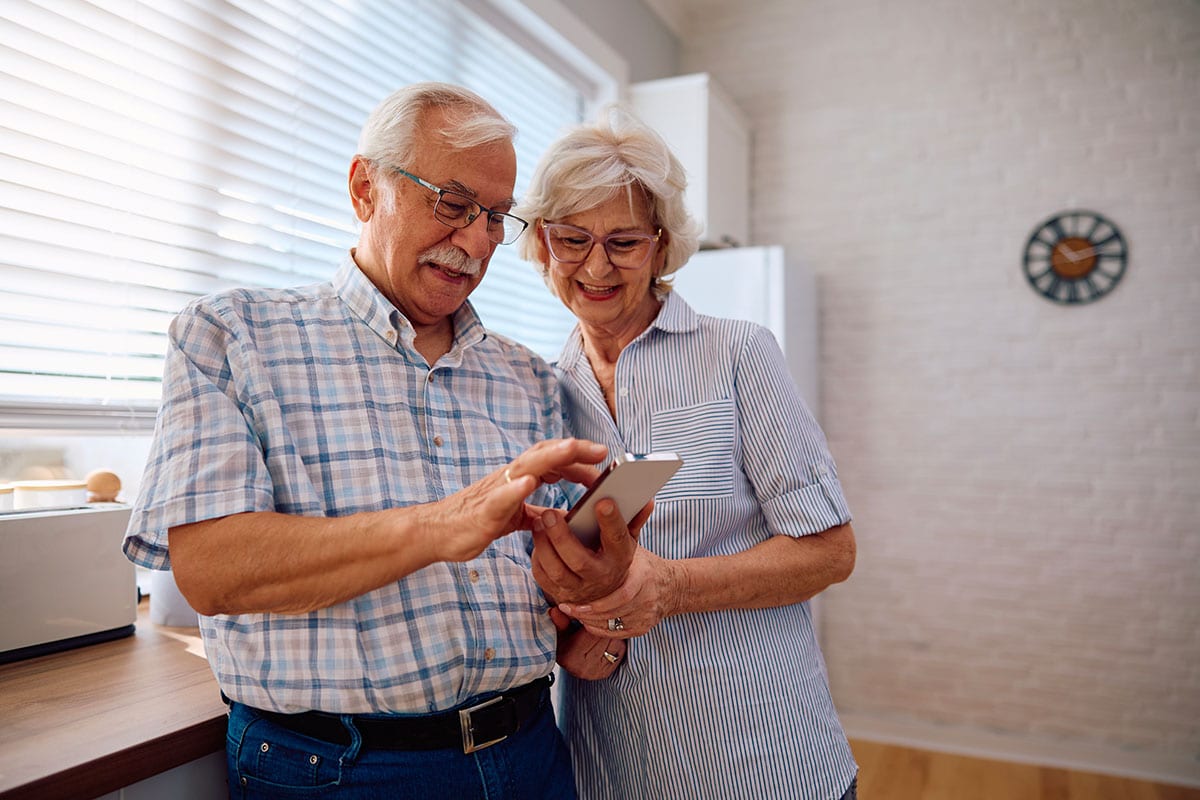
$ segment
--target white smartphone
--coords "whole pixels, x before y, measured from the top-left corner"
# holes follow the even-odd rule
[[[582,543],[594,549],[600,545],[600,530],[595,511],[595,503],[606,497],[615,501],[619,512],[628,524],[677,471],[684,462],[676,453],[662,452],[639,455],[626,453],[612,461],[585,494],[568,512],[566,519],[569,528]]]

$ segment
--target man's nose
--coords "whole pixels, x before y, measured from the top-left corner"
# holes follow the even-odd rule
[[[452,243],[461,248],[472,258],[480,259],[488,256],[495,245],[488,236],[488,221],[486,213],[480,213],[474,220],[465,227],[456,229],[451,238]]]

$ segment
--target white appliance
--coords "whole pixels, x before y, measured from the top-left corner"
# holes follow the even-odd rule
[[[818,312],[815,276],[803,266],[789,262],[782,245],[705,250],[697,253],[672,278],[675,289],[696,311],[712,316],[751,320],[763,325],[772,331],[783,350],[793,377],[810,410],[819,421]],[[809,601],[816,637],[821,640],[821,599],[819,595]]]
[[[675,289],[698,312],[714,316],[751,320],[767,327],[774,333],[784,352],[791,372],[810,410],[819,420],[818,325],[816,287],[813,274],[798,263],[789,263],[782,245],[704,250],[694,255],[683,268],[672,276]]]
[[[131,509],[123,504],[110,503],[59,509],[0,513],[0,664],[133,634],[138,598],[134,565],[123,554],[121,546]]]

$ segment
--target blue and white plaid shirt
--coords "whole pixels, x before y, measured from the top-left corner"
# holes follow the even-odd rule
[[[168,568],[168,528],[243,512],[270,511],[313,517],[335,517],[438,500],[487,475],[538,441],[564,435],[554,372],[538,355],[505,338],[486,331],[469,303],[456,312],[453,348],[431,368],[414,348],[412,325],[377,291],[348,254],[331,282],[284,290],[237,290],[195,301],[171,323],[163,398],[147,471],[125,540],[125,551],[133,561],[151,568]],[[436,564],[345,603],[302,615],[244,614],[200,618],[207,655],[223,691],[232,699],[261,709],[290,712],[313,709],[337,713],[426,713],[456,706],[485,693],[513,688],[547,674],[554,664],[556,634],[543,596],[532,578],[528,532],[502,537],[472,562]],[[532,501],[549,507],[566,504],[557,487],[542,487]]]

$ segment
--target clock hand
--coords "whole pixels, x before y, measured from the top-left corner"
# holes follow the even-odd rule
[[[1072,250],[1071,248],[1064,245],[1060,245],[1061,252],[1072,262],[1076,262],[1095,254],[1095,249],[1090,246],[1084,249],[1077,251]]]

